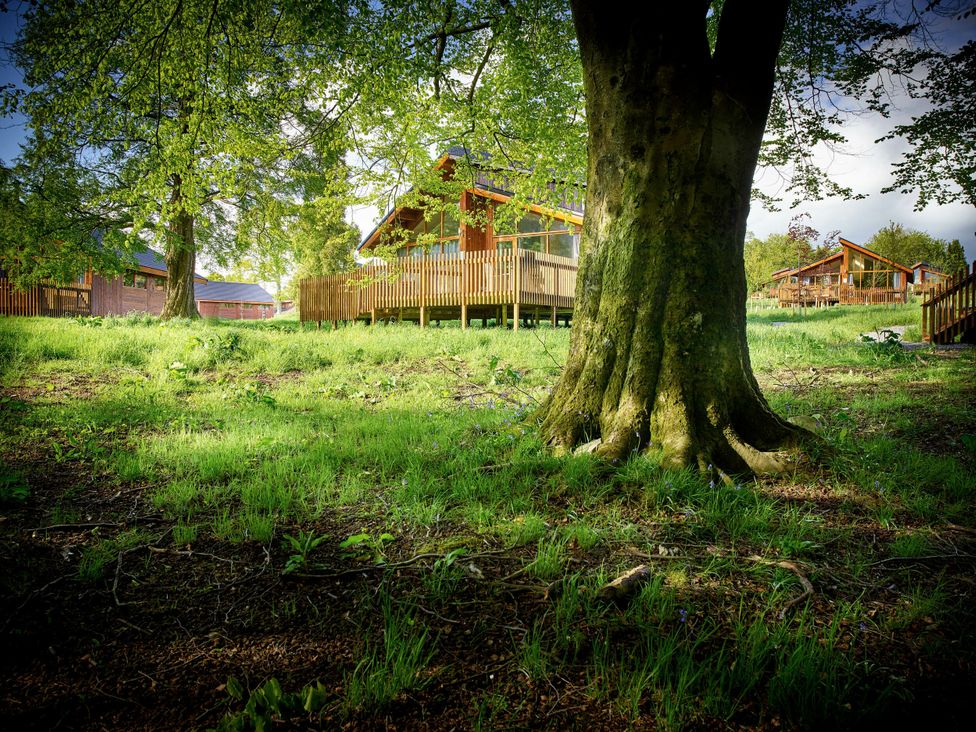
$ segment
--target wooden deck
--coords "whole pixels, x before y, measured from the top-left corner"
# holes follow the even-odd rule
[[[922,326],[923,340],[941,345],[952,343],[958,337],[964,342],[976,343],[976,261],[969,273],[963,272],[939,285],[935,290],[931,291],[922,305]]]
[[[0,315],[35,316],[49,316],[58,317],[91,315],[91,290],[84,287],[64,287],[42,284],[23,290],[16,289],[6,278],[0,277]]]
[[[780,307],[803,306],[822,306],[838,304],[901,304],[906,302],[906,292],[902,289],[866,287],[858,287],[851,285],[799,285],[793,283],[781,285],[776,289]]]
[[[400,259],[390,264],[369,264],[353,272],[306,279],[300,282],[300,319],[304,322],[336,322],[368,318],[374,323],[380,319],[415,320],[423,327],[432,319],[460,319],[463,327],[475,316],[507,321],[510,312],[515,329],[521,317],[548,317],[554,324],[559,316],[570,316],[573,309],[577,270],[577,260],[530,251],[483,251]]]

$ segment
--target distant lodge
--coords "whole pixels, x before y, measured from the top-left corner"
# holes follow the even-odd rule
[[[108,278],[88,270],[69,286],[42,284],[23,290],[14,289],[0,270],[0,315],[95,316],[123,315],[134,312],[160,315],[165,301],[165,288],[168,272],[163,258],[152,249],[135,254],[135,267],[118,276]],[[275,310],[273,298],[260,285],[247,283],[211,282],[198,274],[194,274],[194,291],[197,308],[202,316],[235,319],[263,319],[273,317]]]
[[[947,278],[938,268],[924,262],[918,262],[911,269],[841,237],[839,252],[812,263],[795,268],[785,268],[773,273],[768,295],[777,299],[780,306],[817,306],[839,304],[889,304],[906,303],[909,293],[927,293]]]

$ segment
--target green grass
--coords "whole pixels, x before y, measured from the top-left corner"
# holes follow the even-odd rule
[[[912,644],[898,635],[931,617],[969,639],[972,611],[950,612],[955,602],[939,572],[901,573],[927,557],[949,553],[939,535],[946,522],[973,529],[976,477],[970,444],[975,359],[972,353],[901,352],[864,346],[857,335],[886,325],[918,325],[918,306],[751,312],[748,324],[752,361],[772,407],[786,415],[816,418],[829,450],[822,462],[781,478],[715,486],[693,472],[662,470],[653,452],[611,469],[588,456],[552,456],[539,441],[531,410],[554,383],[569,342],[566,329],[513,332],[447,327],[420,332],[413,325],[350,326],[333,332],[308,329],[285,317],[262,323],[160,322],[150,318],[72,320],[0,319],[0,453],[14,468],[0,481],[0,500],[15,507],[32,500],[22,450],[31,444],[38,465],[69,467],[117,490],[144,486],[150,509],[160,512],[176,547],[203,543],[259,544],[283,564],[298,551],[304,571],[353,533],[396,536],[360,563],[393,562],[426,552],[441,557],[402,570],[415,577],[394,600],[385,587],[363,624],[377,632],[363,637],[355,663],[342,666],[342,701],[329,701],[349,715],[378,710],[426,688],[434,670],[457,662],[440,656],[441,639],[421,621],[470,613],[465,594],[501,578],[551,592],[543,603],[526,603],[504,629],[511,672],[542,686],[573,677],[576,705],[594,701],[634,726],[652,721],[663,729],[775,719],[809,726],[885,713],[894,681],[872,670]],[[105,578],[118,554],[160,536],[139,531],[92,540],[79,556],[78,574],[90,583]],[[642,561],[651,565],[654,576],[626,608],[607,606],[595,599],[601,583]],[[521,702],[487,686],[472,703],[470,724],[488,728],[516,720]],[[73,517],[70,492],[49,504],[50,523]],[[312,549],[281,548],[286,536],[329,536]],[[814,584],[815,597],[791,606],[803,590],[797,571]],[[487,547],[505,557],[501,566],[477,553]],[[298,599],[279,605],[295,615]]]

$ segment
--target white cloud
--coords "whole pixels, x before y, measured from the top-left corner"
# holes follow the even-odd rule
[[[899,160],[906,143],[900,140],[874,143],[898,121],[874,116],[852,117],[843,130],[849,141],[844,154],[819,151],[817,160],[826,166],[832,179],[868,197],[861,200],[830,199],[805,203],[796,208],[773,212],[766,211],[757,203],[753,204],[748,221],[748,230],[760,237],[787,230],[791,218],[799,212],[811,213],[813,226],[823,233],[839,229],[842,236],[856,243],[865,243],[877,231],[891,221],[926,232],[935,237],[948,240],[957,239],[963,244],[968,260],[973,261],[976,257],[976,209],[964,204],[930,205],[921,211],[915,211],[916,196],[912,194],[880,193],[881,189],[892,182],[891,164]],[[775,171],[757,171],[755,185],[766,193],[776,194],[781,181]],[[899,110],[897,118],[905,121],[920,109],[914,104]]]

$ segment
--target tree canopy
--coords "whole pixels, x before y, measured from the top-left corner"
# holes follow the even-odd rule
[[[308,38],[341,36],[342,5],[324,6],[316,15],[296,13],[276,2],[235,3],[194,0],[161,0],[152,4],[96,0],[90,3],[55,2],[33,5],[24,12],[23,31],[10,49],[14,60],[23,71],[27,89],[7,89],[3,108],[27,115],[30,135],[23,161],[25,203],[44,201],[67,210],[76,203],[93,221],[127,231],[127,248],[139,248],[146,233],[164,249],[170,274],[165,313],[186,315],[194,311],[190,278],[198,248],[223,261],[248,250],[250,242],[234,235],[239,226],[248,227],[256,210],[266,217],[275,210],[272,201],[288,188],[293,164],[304,154],[331,143],[330,126],[336,101],[326,95],[335,63],[328,64],[328,53],[309,54]],[[65,192],[56,189],[62,180],[78,189]]]
[[[900,224],[890,222],[880,230],[865,244],[869,249],[906,266],[910,266],[919,261],[926,261],[940,268],[945,265],[948,246],[946,241],[935,238],[924,232],[909,229]]]

